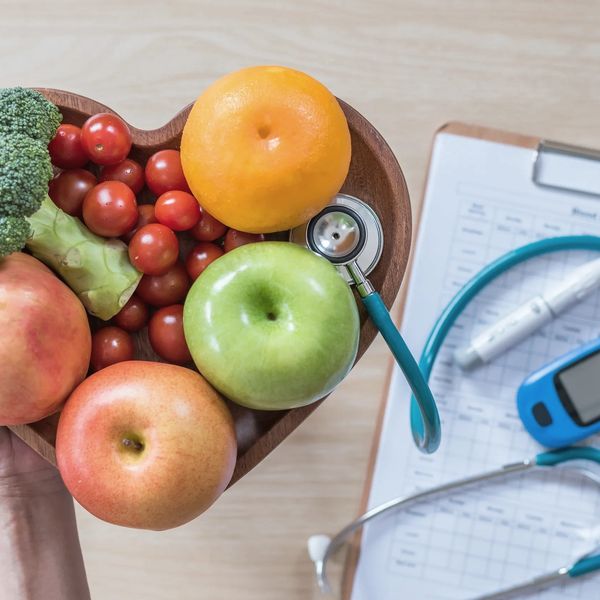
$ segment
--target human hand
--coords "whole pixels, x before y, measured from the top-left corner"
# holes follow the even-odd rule
[[[40,456],[6,427],[0,427],[0,495],[4,489],[15,492],[19,489],[30,493],[34,492],[55,491],[62,485],[58,471],[47,461]]]
[[[55,598],[63,600],[89,600],[90,596],[78,538],[72,499],[64,485],[57,469],[29,447],[6,427],[0,427],[0,544],[0,582],[0,600]]]

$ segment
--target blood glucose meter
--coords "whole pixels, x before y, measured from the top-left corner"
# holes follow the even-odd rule
[[[556,359],[530,375],[521,385],[517,394],[517,405],[520,417],[527,431],[541,444],[547,447],[555,448],[569,445],[600,431],[600,338]]]

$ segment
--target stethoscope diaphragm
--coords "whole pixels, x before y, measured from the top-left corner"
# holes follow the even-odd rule
[[[327,207],[307,223],[290,230],[290,241],[306,247],[326,257],[337,266],[340,273],[350,285],[355,281],[343,265],[354,259],[364,274],[369,275],[377,266],[383,251],[383,231],[381,223],[377,215],[369,205],[354,196],[340,193],[335,196]]]

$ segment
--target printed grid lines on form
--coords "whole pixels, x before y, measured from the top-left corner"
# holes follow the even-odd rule
[[[424,488],[465,474],[450,471],[454,456],[471,456],[470,472],[478,472],[514,460],[515,452],[519,458],[535,454],[538,450],[522,429],[514,403],[515,390],[525,375],[548,360],[593,337],[600,332],[590,330],[589,320],[592,316],[600,324],[600,295],[596,294],[522,343],[519,347],[497,358],[491,365],[473,372],[457,386],[457,367],[452,365],[452,352],[485,326],[491,324],[511,309],[540,292],[540,286],[558,281],[577,265],[593,257],[593,253],[571,252],[538,257],[502,276],[464,312],[442,349],[430,380],[443,417],[452,414],[444,433],[447,444],[441,458],[408,455],[405,460],[407,479],[405,489]],[[421,506],[396,517],[395,533],[390,549],[388,568],[407,577],[426,578],[463,591],[481,589],[484,578],[487,590],[525,579],[551,563],[561,566],[581,546],[580,531],[590,526],[579,516],[568,519],[569,510],[590,487],[580,479],[573,480],[554,474],[540,474],[526,481],[513,478],[509,486],[499,483],[482,490],[476,489]],[[564,220],[536,214],[510,202],[510,198],[484,199],[463,193],[448,260],[440,310],[462,285],[483,266],[507,250],[549,235],[584,233],[582,228]],[[527,505],[532,480],[539,498],[541,490],[547,490],[546,516],[540,516]],[[561,592],[564,597],[583,598],[581,585],[569,585]],[[474,392],[484,404],[468,402]],[[471,189],[467,184],[458,184],[457,193]],[[584,232],[599,234],[598,225]],[[540,536],[549,542],[539,548]],[[490,387],[494,394],[485,396]]]

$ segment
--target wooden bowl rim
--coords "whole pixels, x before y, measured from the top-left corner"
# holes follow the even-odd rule
[[[402,246],[395,248],[392,260],[387,266],[386,276],[379,291],[386,305],[390,308],[397,295],[408,264],[412,234],[411,206],[406,182],[400,166],[390,147],[373,125],[355,109],[343,100],[338,100],[347,118],[352,133],[360,138],[381,166],[390,187],[397,215],[403,216],[400,234]],[[256,438],[247,451],[238,456],[234,474],[230,486],[244,476],[271,452],[323,402],[324,398],[310,405],[282,412],[283,416],[269,429]],[[154,148],[178,145],[183,126],[194,103],[190,103],[178,112],[166,123],[158,128],[146,130],[135,127],[125,120],[130,128],[133,144],[139,148],[150,150]],[[100,102],[79,94],[60,89],[40,87],[36,90],[41,92],[59,107],[67,108],[84,116],[104,112],[119,115],[116,111]],[[56,464],[54,449],[43,437],[27,425],[10,428],[50,461]],[[359,353],[353,368],[372,343],[377,332],[371,322],[367,321],[361,325],[361,341]],[[390,271],[395,278],[386,277]]]

